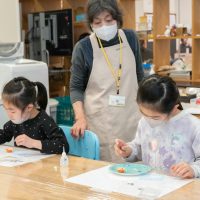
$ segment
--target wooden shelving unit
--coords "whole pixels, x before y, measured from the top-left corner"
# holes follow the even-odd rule
[[[191,80],[183,80],[183,82],[191,82],[200,83],[200,55],[199,57],[200,49],[200,10],[199,12],[200,4],[200,0],[192,0],[192,36],[169,37],[161,36],[164,34],[165,28],[169,23],[169,0],[153,0],[153,24],[154,46],[154,50],[153,48],[154,55],[154,59],[155,71],[158,70],[159,66],[165,65],[169,65],[170,61],[170,40],[185,38],[191,38],[192,40],[192,76]]]
[[[123,26],[124,28],[135,29],[136,25],[135,16],[135,0],[119,0],[119,4],[122,10],[123,14],[123,22],[124,22]]]
[[[38,12],[42,11],[59,10],[70,8],[73,10],[73,15],[74,15],[73,19],[74,36],[74,43],[76,43],[81,33],[88,32],[90,31],[88,27],[86,22],[76,22],[75,19],[75,15],[76,9],[81,7],[85,8],[85,7],[87,0],[19,0],[22,6],[22,13],[23,21],[22,28],[27,31],[28,29],[28,22],[27,17],[28,13]],[[127,28],[134,29],[135,27],[135,0],[119,0],[119,3],[123,13],[124,26],[122,27]]]
[[[27,34],[28,28],[28,13],[31,13],[44,11],[59,10],[70,8],[72,9],[73,15],[73,20],[74,46],[77,41],[78,41],[79,37],[82,33],[89,32],[90,32],[86,22],[76,22],[75,19],[75,14],[78,8],[83,7],[81,8],[85,8],[85,7],[87,0],[18,0],[21,4],[22,12],[22,28]],[[120,8],[121,6],[123,14],[124,22],[124,28],[128,28],[133,29],[135,28],[135,0],[119,0]],[[62,82],[60,81],[56,81],[56,82],[50,79],[50,94],[52,94],[52,96],[58,96],[69,95],[69,89],[68,91],[69,85],[70,73],[66,73]],[[68,72],[71,65],[71,57],[69,56],[65,56],[61,57],[57,56],[51,56],[50,59],[50,66],[52,66],[57,63],[64,63],[64,67]]]
[[[193,34],[194,36],[198,35],[198,37],[194,37],[192,41],[192,52],[193,50],[192,57],[192,69],[193,73],[192,80],[200,79],[200,55],[199,57],[200,51],[200,36],[199,38],[200,32],[200,9],[199,11],[200,5],[200,0],[192,0],[192,26]]]
[[[152,39],[159,40],[169,40],[182,39],[195,38],[192,36],[179,36],[173,37],[165,36],[161,35],[161,36],[158,35],[156,36]]]

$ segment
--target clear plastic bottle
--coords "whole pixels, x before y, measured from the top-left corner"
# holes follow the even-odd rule
[[[63,146],[63,150],[60,160],[60,167],[64,167],[68,166],[68,158],[65,151],[65,149]]]
[[[66,154],[65,149],[63,146],[63,150],[60,160],[60,173],[63,180],[65,183],[65,180],[68,176],[68,167],[69,161],[68,160],[68,156]]]

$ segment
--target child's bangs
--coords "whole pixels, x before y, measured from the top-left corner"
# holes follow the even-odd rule
[[[21,107],[23,107],[20,102],[19,97],[15,94],[4,94],[6,93],[2,94],[2,99],[5,103],[6,102],[10,104],[14,104],[13,105],[20,109],[24,109]]]

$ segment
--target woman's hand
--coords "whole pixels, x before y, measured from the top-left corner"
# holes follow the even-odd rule
[[[130,146],[122,140],[118,139],[117,140],[116,138],[114,147],[116,155],[120,156],[121,157],[126,158],[130,156],[132,152],[132,150]]]
[[[86,117],[82,117],[82,118],[76,120],[76,121],[71,130],[71,133],[73,137],[78,138],[79,138],[79,137],[84,135],[84,132],[87,128],[87,122],[85,118]]]
[[[40,140],[36,140],[31,138],[24,134],[20,135],[15,138],[16,145],[19,146],[23,146],[29,148],[34,148],[42,150],[40,149],[42,149],[42,145]]]
[[[76,138],[80,138],[79,137],[84,135],[84,132],[87,128],[87,121],[85,116],[83,102],[79,101],[78,101],[74,103],[73,102],[73,107],[76,118],[76,121],[73,126],[71,130],[71,135]]]
[[[184,162],[182,162],[171,166],[170,170],[170,174],[174,176],[177,176],[183,178],[194,178],[195,174],[194,175],[194,171],[190,165]]]

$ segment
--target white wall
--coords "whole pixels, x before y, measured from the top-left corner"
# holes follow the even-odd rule
[[[18,0],[0,0],[0,30],[1,28],[0,35],[0,43],[12,43],[19,42],[20,40],[20,21],[19,8],[19,4]]]
[[[136,1],[136,6],[139,7],[139,6],[143,8],[139,8],[140,12],[143,11],[144,14],[144,12],[148,13],[152,13],[153,11],[153,0],[136,0],[135,3]],[[175,13],[175,2],[178,0],[170,0],[170,11],[171,13]]]
[[[192,5],[191,0],[170,0],[170,13],[175,13],[176,15],[176,19],[177,23],[180,23],[191,27],[192,17]],[[145,14],[143,13],[152,13],[153,11],[153,0],[135,0],[136,6],[136,23],[139,22],[139,17],[143,15]]]
[[[192,0],[176,0],[175,4],[175,8],[177,15],[177,22],[191,28],[192,24]]]

